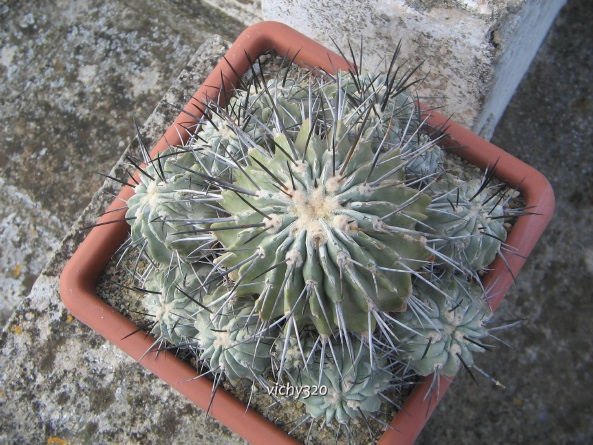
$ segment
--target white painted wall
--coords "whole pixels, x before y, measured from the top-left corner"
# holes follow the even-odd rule
[[[444,105],[445,114],[486,137],[490,136],[555,17],[566,0],[262,0],[263,19],[283,22],[333,49],[332,38],[341,48],[346,48],[349,42],[358,47],[362,36],[367,66],[372,68],[385,57],[389,57],[400,39],[403,47],[401,60],[410,60],[406,66],[412,67],[423,61],[417,77],[427,77],[420,90],[422,96],[440,98],[424,100],[438,106]]]

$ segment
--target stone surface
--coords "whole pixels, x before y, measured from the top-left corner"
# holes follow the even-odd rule
[[[166,385],[105,340],[75,320],[67,311],[61,302],[58,290],[59,275],[66,261],[85,236],[86,230],[80,230],[92,224],[111,201],[120,185],[108,179],[75,223],[34,285],[29,297],[25,299],[8,322],[0,338],[0,443],[20,444],[39,443],[113,444],[134,443],[150,444],[171,443],[216,443],[227,445],[242,443],[240,439]],[[186,61],[187,67],[140,130],[148,144],[155,142],[177,113],[169,104],[186,104],[228,46],[217,35],[203,45],[194,58]],[[133,143],[110,174],[122,177],[122,169],[126,166],[125,155],[138,150]]]
[[[205,0],[205,2],[222,11],[230,16],[235,18],[243,23],[247,25],[252,25],[262,20],[261,1],[259,0]]]
[[[0,177],[0,187],[3,195],[0,210],[0,284],[2,301],[0,305],[0,325],[3,325],[20,302],[23,296],[29,294],[33,284],[53,252],[59,244],[59,240],[68,229],[68,224],[63,222],[56,216],[43,208],[15,186],[6,184],[4,178]]]
[[[312,2],[305,0],[262,0],[263,17],[267,20],[276,20],[287,24],[331,48],[335,47],[333,41],[341,48],[347,50],[349,42],[356,48],[363,42],[368,66],[373,67],[384,58],[389,60],[399,41],[402,45],[400,60],[409,62],[405,66],[411,69],[420,64],[415,78],[426,78],[418,90],[420,96],[429,97],[432,105],[442,105],[453,114],[454,119],[489,138],[495,126],[564,0],[502,0],[498,1],[480,0],[448,0],[444,1],[422,0],[355,1],[327,0]]]
[[[5,196],[0,214],[0,241],[3,251],[0,267],[0,325],[28,291],[49,255],[104,179],[97,172],[107,172],[134,136],[134,120],[144,122],[200,44],[215,31],[232,41],[245,26],[199,2],[163,1],[139,2],[76,0],[70,1],[32,2],[2,1],[0,8],[0,181]],[[48,221],[44,228],[35,222]]]

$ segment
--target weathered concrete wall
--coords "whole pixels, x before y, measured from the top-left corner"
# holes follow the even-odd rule
[[[207,4],[223,11],[223,12],[247,25],[252,25],[262,20],[261,4],[261,0],[204,0]]]
[[[362,37],[368,67],[373,67],[385,57],[390,57],[400,38],[402,43],[402,61],[408,60],[407,66],[412,67],[423,62],[417,73],[417,78],[427,77],[419,91],[422,96],[439,97],[428,102],[445,107],[445,112],[461,123],[490,138],[494,128],[553,20],[565,0],[315,0],[262,0],[262,8],[264,19],[282,21],[333,49],[332,38],[340,48],[347,48],[349,40],[354,46],[359,46]]]

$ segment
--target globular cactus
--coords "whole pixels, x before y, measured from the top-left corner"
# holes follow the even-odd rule
[[[190,151],[172,148],[162,153],[141,171],[140,181],[135,187],[135,193],[127,202],[128,208],[125,218],[131,221],[131,241],[140,246],[143,252],[147,253],[152,260],[165,265],[176,264],[181,260],[191,262],[199,260],[208,254],[208,249],[215,241],[206,229],[210,226],[213,218],[217,218],[216,210],[208,204],[217,199],[208,195],[206,182],[194,172],[200,172],[200,166],[196,160],[197,154]]]
[[[242,378],[256,380],[256,376],[261,376],[271,363],[270,352],[273,341],[274,330],[267,330],[264,335],[260,331],[259,319],[253,308],[253,300],[249,298],[242,298],[230,297],[233,301],[226,301],[226,304],[212,304],[225,297],[228,293],[224,287],[220,287],[214,294],[204,298],[204,302],[208,305],[208,309],[201,310],[196,316],[194,325],[199,334],[197,344],[201,351],[200,359],[206,362],[214,374],[223,373],[231,382]]]
[[[252,118],[272,127],[272,139],[247,148],[247,156],[237,160],[229,181],[221,186],[221,206],[234,220],[212,224],[211,231],[227,252],[216,259],[217,265],[230,271],[228,277],[237,284],[237,292],[259,294],[256,306],[263,320],[272,320],[287,314],[297,317],[300,325],[313,323],[321,335],[328,336],[336,329],[364,332],[374,329],[374,318],[382,312],[403,311],[411,292],[411,272],[418,269],[429,256],[424,246],[425,239],[415,231],[416,224],[425,218],[424,212],[431,199],[424,193],[406,186],[405,164],[402,163],[400,141],[385,143],[386,130],[399,132],[403,123],[411,120],[413,105],[407,95],[393,93],[390,77],[342,82],[338,79],[351,79],[351,74],[339,73],[333,78],[309,76],[307,83],[275,80],[253,99]],[[232,126],[241,141],[251,140],[238,126]]]
[[[250,88],[248,113],[252,116],[253,121],[259,123],[262,131],[269,139],[273,138],[275,132],[282,132],[294,135],[305,119],[312,118],[318,107],[315,103],[316,98],[310,95],[309,75],[300,75],[295,78],[277,77],[262,83],[258,88],[257,83]]]
[[[228,98],[228,102],[223,108],[211,102],[208,107],[209,111],[200,131],[188,145],[194,150],[201,152],[204,169],[214,176],[225,176],[228,171],[229,160],[245,158],[247,147],[255,145],[265,146],[271,143],[275,132],[291,132],[293,128],[300,126],[308,111],[308,76],[303,79],[274,78],[260,84],[256,82],[246,90],[235,90],[233,96]]]
[[[376,126],[375,137],[375,145],[385,147],[399,146],[401,150],[402,158],[408,179],[429,178],[442,169],[444,155],[437,142],[421,131],[422,121],[416,101],[409,91],[414,82],[408,83],[401,79],[396,79],[391,72],[378,74],[362,71],[355,74],[339,72],[333,82],[329,82],[323,89],[327,101],[338,100],[342,94],[345,105],[341,118],[356,130],[365,117],[364,113],[368,112],[366,126]],[[326,114],[334,111],[330,107]]]
[[[227,119],[216,114],[214,114],[203,126],[201,131],[190,146],[194,150],[200,153],[200,157],[206,171],[211,175],[217,175],[224,174],[225,168],[225,164],[224,160],[230,158],[231,156],[239,158],[243,156],[243,145],[239,140],[233,128],[229,128],[229,123]]]
[[[404,311],[412,289],[410,270],[418,269],[429,255],[424,247],[425,240],[414,231],[416,223],[424,219],[424,211],[431,200],[428,196],[405,185],[398,147],[385,151],[375,150],[372,143],[375,127],[363,128],[354,140],[341,121],[335,123],[324,138],[316,134],[307,119],[294,138],[281,133],[274,138],[275,152],[269,152],[261,147],[252,147],[240,168],[236,169],[232,185],[222,192],[220,204],[235,220],[211,225],[214,234],[228,252],[217,259],[217,264],[233,270],[228,276],[239,285],[238,292],[258,294],[257,308],[262,319],[270,320],[289,313],[299,317],[302,323],[313,323],[322,335],[329,335],[338,327],[358,332],[372,330],[367,313],[373,311]]]
[[[447,268],[453,268],[465,273],[486,268],[494,259],[506,239],[505,218],[505,197],[500,186],[488,186],[488,176],[484,180],[474,179],[466,181],[447,174],[432,187],[433,196],[432,202],[427,211],[427,217],[423,224],[436,236],[431,243],[440,264]]]
[[[261,142],[265,136],[265,132],[262,126],[258,124],[257,119],[251,119],[252,103],[253,99],[246,91],[236,91],[236,94],[229,98],[227,104],[223,107],[211,103],[200,131],[192,137],[187,147],[201,155],[199,157],[203,170],[212,176],[225,176],[229,170],[229,163],[234,159],[241,159],[246,155],[245,147],[250,145],[251,141]],[[240,131],[236,130],[240,127]]]
[[[490,347],[482,343],[482,339],[488,337],[488,330],[485,325],[491,315],[491,311],[484,299],[484,291],[480,285],[463,282],[450,278],[440,280],[430,284],[418,284],[416,292],[418,297],[424,304],[426,308],[422,315],[409,311],[395,316],[398,322],[394,328],[400,342],[399,349],[404,358],[418,374],[425,376],[434,372],[448,376],[454,376],[462,364],[470,369],[474,362],[472,352],[485,352]]]
[[[278,374],[278,380],[281,381],[283,372],[291,372],[298,368],[304,367],[309,360],[312,348],[312,338],[301,334],[300,336],[282,335],[277,338],[274,343],[274,347],[272,350],[272,356],[275,362],[275,369]]]
[[[417,134],[409,139],[403,148],[404,158],[406,165],[406,171],[407,177],[410,181],[417,180],[421,180],[421,182],[429,182],[440,173],[444,171],[445,156],[443,150],[438,146],[436,141],[431,139],[425,134]]]
[[[200,309],[199,301],[202,297],[203,291],[203,283],[211,268],[204,266],[191,267],[183,262],[181,266],[163,269],[149,275],[144,287],[146,293],[142,303],[153,326],[150,332],[157,337],[175,345],[193,341],[198,332],[194,326],[195,315]]]
[[[315,393],[301,393],[299,400],[305,405],[307,413],[315,419],[323,418],[328,425],[334,420],[342,424],[347,424],[351,419],[355,419],[370,415],[379,411],[383,399],[381,394],[389,388],[392,377],[391,373],[387,370],[387,361],[383,358],[378,358],[371,364],[368,346],[360,340],[352,340],[353,355],[341,344],[325,348],[326,353],[332,350],[333,354],[323,359],[319,356],[320,348],[306,367],[296,369],[291,372],[293,384],[301,387],[317,389]]]
[[[399,143],[402,138],[415,132],[419,126],[418,110],[414,99],[410,93],[410,85],[404,80],[396,78],[394,72],[378,73],[356,69],[348,72],[339,71],[333,79],[322,86],[323,94],[328,104],[325,110],[326,117],[331,116],[335,118],[331,105],[334,101],[342,101],[346,104],[340,111],[342,118],[354,122],[361,121],[364,115],[369,111],[369,121],[371,125],[382,128],[376,136],[385,137],[387,134],[387,144]]]

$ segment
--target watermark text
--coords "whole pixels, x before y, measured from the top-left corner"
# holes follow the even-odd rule
[[[267,388],[268,394],[281,397],[291,397],[297,399],[306,399],[312,396],[325,396],[328,392],[328,387],[325,385],[292,385],[289,381],[285,384],[277,384]]]

